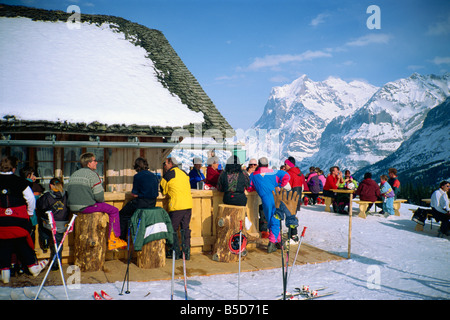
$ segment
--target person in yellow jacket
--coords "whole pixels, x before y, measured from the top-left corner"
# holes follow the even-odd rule
[[[173,237],[173,247],[169,249],[166,254],[167,258],[172,258],[173,251],[175,251],[175,258],[178,259],[182,257],[182,252],[184,252],[186,261],[190,259],[190,247],[191,231],[189,227],[192,212],[193,200],[192,202],[191,188],[188,174],[186,173],[178,167],[178,162],[174,156],[167,158],[164,163],[164,172],[160,185],[162,194],[169,196],[168,211],[172,224],[174,232]],[[182,243],[181,246],[182,251],[181,253],[179,245],[177,231],[180,226],[181,239]]]

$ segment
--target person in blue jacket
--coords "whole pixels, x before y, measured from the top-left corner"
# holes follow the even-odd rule
[[[275,216],[276,207],[274,197],[272,192],[278,189],[275,188],[283,188],[289,183],[290,177],[288,173],[282,170],[274,171],[268,167],[268,160],[265,156],[258,160],[258,167],[250,176],[250,186],[248,191],[256,191],[261,199],[264,213],[268,222],[269,238],[268,253],[276,251],[276,243],[281,241],[280,222]]]
[[[153,208],[156,206],[156,201],[159,194],[159,182],[157,176],[149,170],[149,166],[147,160],[140,157],[135,160],[134,168],[137,172],[133,179],[133,186],[131,192],[134,198],[125,205],[120,211],[120,219],[121,233],[120,238],[126,241],[128,233],[128,224],[136,209]]]
[[[191,189],[203,189],[202,187],[198,187],[200,186],[199,182],[204,182],[205,178],[205,177],[201,170],[202,165],[202,161],[200,157],[195,157],[193,160],[193,168],[189,173],[189,179],[191,187]]]

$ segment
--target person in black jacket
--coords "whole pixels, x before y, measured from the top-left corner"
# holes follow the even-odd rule
[[[126,240],[127,238],[128,224],[132,216],[137,209],[152,208],[156,207],[156,200],[159,194],[158,190],[159,182],[156,175],[148,170],[149,166],[147,160],[140,157],[135,160],[134,168],[137,172],[133,179],[133,187],[131,192],[134,198],[125,205],[119,212],[120,218],[121,233],[120,238]]]
[[[218,182],[218,190],[224,192],[223,200],[224,204],[240,206],[246,206],[247,202],[247,198],[245,192],[246,188],[250,187],[250,182],[248,173],[242,170],[240,162],[238,156],[231,156],[227,161],[224,171],[220,174]]]
[[[48,260],[44,260],[38,263],[34,249],[34,244],[30,235],[30,226],[29,219],[33,214],[35,207],[35,198],[31,189],[26,180],[14,174],[16,170],[18,161],[16,157],[6,156],[0,160],[0,262],[1,278],[4,283],[9,283],[11,273],[10,270],[12,254],[15,253],[19,261],[26,265],[31,274],[36,277],[45,267],[48,263]]]
[[[51,211],[55,220],[56,230],[55,238],[58,246],[61,242],[69,220],[69,211],[67,203],[67,194],[65,193],[63,184],[61,180],[57,178],[51,178],[49,185],[50,190],[42,195],[36,202],[36,212],[39,219],[39,237],[41,248],[47,251],[50,245],[52,256],[52,258],[56,251],[55,252],[51,227],[49,223],[47,211]],[[63,247],[62,245],[58,252],[60,258]],[[57,269],[58,265],[53,263],[53,269]]]

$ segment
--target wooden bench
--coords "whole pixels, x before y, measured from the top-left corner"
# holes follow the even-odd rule
[[[415,230],[416,231],[423,231],[424,229],[424,225],[420,224],[421,223],[416,223]],[[430,229],[432,229],[433,221],[432,223],[433,215],[431,213],[427,213],[427,215],[426,220],[430,220],[431,226],[430,224]],[[417,209],[408,209],[413,212],[413,215]]]
[[[375,201],[375,202],[359,200],[352,201],[359,204],[359,214],[358,216],[365,219],[366,217],[366,213],[367,209],[370,204],[380,204],[384,202],[382,201]],[[396,216],[400,216],[400,212],[399,212],[401,205],[401,203],[407,202],[407,200],[403,199],[397,199],[395,200],[394,201],[394,208],[395,214]]]

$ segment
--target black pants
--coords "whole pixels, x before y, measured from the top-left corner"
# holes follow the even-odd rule
[[[449,214],[445,214],[438,211],[434,208],[433,207],[431,208],[434,219],[441,222],[440,230],[443,234],[447,234],[449,226],[449,222],[450,216]]]
[[[0,269],[6,268],[10,268],[12,255],[14,252],[17,256],[17,258],[24,266],[29,266],[37,263],[36,255],[34,251],[28,244],[26,237],[20,237],[22,238],[8,239],[0,239]]]
[[[154,208],[156,204],[156,199],[137,198],[130,201],[121,209],[119,213],[120,221],[120,225],[121,231],[120,238],[127,241],[128,228],[129,222],[132,216],[137,209]]]
[[[55,244],[54,246],[52,231],[51,231],[40,225],[38,229],[39,235],[40,240],[48,240],[49,245],[51,252],[51,260],[56,251],[55,248]],[[58,231],[55,235],[56,243],[57,241],[57,246],[59,246],[61,242],[64,235],[64,233],[59,233]],[[63,251],[63,246],[62,245],[59,251],[58,250],[59,256],[61,259],[62,249]]]
[[[302,193],[303,187],[293,187],[292,190],[292,192],[297,192],[299,196],[299,199],[297,205],[296,211],[300,211],[301,204],[302,200]]]
[[[184,209],[186,210],[170,211],[169,214],[174,232],[174,238],[177,237],[177,231],[179,227],[182,235],[182,239],[181,239],[183,246],[190,247],[191,234],[191,230],[189,228],[192,213],[192,209]],[[174,241],[174,243],[178,243],[178,241]]]

